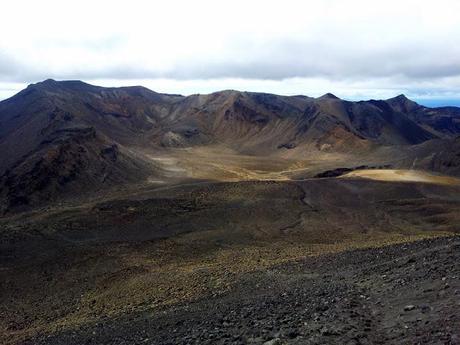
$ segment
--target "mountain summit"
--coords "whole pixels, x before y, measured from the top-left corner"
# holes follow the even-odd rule
[[[319,97],[317,98],[319,99],[336,99],[338,100],[339,98],[333,94],[331,93],[327,93]]]

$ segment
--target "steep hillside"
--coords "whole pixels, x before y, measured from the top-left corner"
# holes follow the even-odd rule
[[[0,177],[2,208],[20,207],[46,202],[75,192],[96,191],[120,183],[139,181],[154,173],[155,169],[147,162],[132,153],[123,144],[136,140],[149,125],[160,119],[159,113],[155,111],[155,105],[162,96],[143,88],[104,89],[79,82],[57,82],[49,80],[33,85],[11,98],[0,103],[0,150],[1,154]]]
[[[413,167],[416,168],[430,170],[446,174],[460,176],[460,137],[448,140],[433,140],[414,147],[408,148],[408,150],[414,158],[413,159]]]
[[[12,209],[19,210],[26,207],[43,205],[50,201],[64,197],[75,197],[89,191],[94,192],[118,184],[124,184],[141,180],[146,178],[154,171],[154,167],[141,160],[131,156],[124,148],[101,137],[93,127],[72,127],[58,129],[51,133],[31,152],[7,169],[0,178],[1,191],[0,195],[1,205],[0,212]]]

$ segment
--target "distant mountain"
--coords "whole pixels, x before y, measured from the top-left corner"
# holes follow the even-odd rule
[[[316,98],[301,96],[289,96],[228,90],[205,95],[188,96],[160,94],[139,86],[133,87],[107,88],[90,85],[80,81],[45,81],[31,85],[11,98],[0,102],[0,197],[6,206],[36,204],[43,200],[50,200],[61,194],[96,190],[119,184],[135,182],[156,174],[155,167],[139,153],[138,149],[167,150],[171,148],[218,144],[225,145],[239,152],[254,155],[278,154],[305,155],[309,152],[346,152],[356,154],[381,146],[421,144],[433,139],[450,140],[460,135],[460,107],[426,108],[401,95],[391,99],[354,102],[342,100],[331,94]]]

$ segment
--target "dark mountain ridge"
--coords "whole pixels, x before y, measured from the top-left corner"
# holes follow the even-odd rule
[[[162,151],[197,146],[224,145],[238,152],[253,155],[290,155],[300,157],[308,156],[312,152],[339,152],[358,155],[380,146],[417,145],[434,139],[452,140],[460,134],[460,107],[429,108],[419,105],[402,95],[390,99],[353,102],[341,100],[330,93],[314,99],[306,96],[281,96],[273,94],[227,90],[204,95],[181,96],[157,93],[141,86],[113,88],[99,87],[79,81],[56,81],[49,79],[32,85],[10,98],[0,102],[0,196],[6,206],[19,203],[39,203],[42,199],[52,200],[56,195],[77,191],[94,190],[112,185],[140,181],[157,173],[151,163],[138,154],[138,150]],[[455,161],[456,153],[443,155]]]

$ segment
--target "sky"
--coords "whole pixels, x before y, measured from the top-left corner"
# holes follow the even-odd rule
[[[102,86],[142,85],[158,92],[185,94],[206,93],[226,89],[267,92],[288,95],[300,94],[316,97],[329,92],[345,99],[385,99],[403,93],[425,105],[460,105],[460,0],[417,1],[407,0],[312,0],[294,1],[248,0],[140,1],[93,0],[67,1],[42,0],[38,1],[2,0],[0,27],[0,100],[9,97],[29,84],[50,78],[58,80],[76,79]]]

